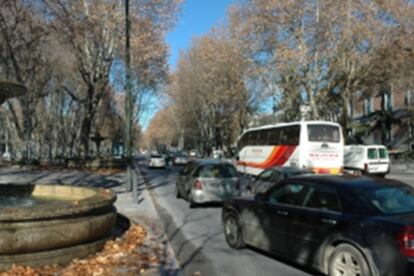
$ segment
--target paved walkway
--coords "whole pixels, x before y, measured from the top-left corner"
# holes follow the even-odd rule
[[[12,183],[21,184],[62,184],[105,188],[109,188],[117,193],[117,198],[115,205],[119,213],[127,218],[132,222],[137,223],[144,226],[149,234],[146,243],[137,250],[146,252],[157,257],[161,262],[160,266],[154,267],[149,267],[145,275],[180,275],[180,268],[173,251],[164,233],[163,225],[160,220],[151,198],[146,188],[144,180],[141,175],[135,175],[138,186],[138,196],[139,202],[134,202],[132,192],[128,192],[125,187],[126,173],[116,173],[109,175],[101,175],[86,171],[64,170],[35,170],[12,168],[0,168],[0,184]]]

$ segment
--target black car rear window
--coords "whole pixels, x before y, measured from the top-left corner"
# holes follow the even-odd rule
[[[196,173],[196,176],[199,177],[204,178],[202,177],[209,178],[228,178],[237,177],[237,172],[233,165],[227,164],[207,164],[209,165],[204,165],[199,168]]]
[[[387,215],[390,214],[398,214],[410,212],[414,212],[414,189],[410,187],[406,186],[394,186],[392,187],[380,187],[361,191],[360,195],[383,214]]]

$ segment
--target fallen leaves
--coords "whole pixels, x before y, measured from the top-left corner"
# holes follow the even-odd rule
[[[159,257],[150,250],[144,250],[140,249],[143,245],[147,236],[146,230],[141,225],[133,224],[123,236],[114,240],[111,240],[106,243],[103,250],[94,255],[82,260],[75,259],[65,267],[55,265],[51,265],[35,268],[13,265],[9,271],[0,274],[2,276],[53,276],[57,275],[62,276],[93,275],[93,276],[108,275],[138,275],[144,273],[148,267],[159,265]]]

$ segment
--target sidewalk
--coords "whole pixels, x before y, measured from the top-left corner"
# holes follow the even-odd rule
[[[147,240],[139,250],[142,250],[155,256],[160,260],[160,266],[151,268],[143,275],[180,275],[180,267],[170,244],[165,235],[163,225],[157,213],[148,190],[144,188],[139,191],[139,203],[134,203],[132,192],[122,192],[122,190],[117,191],[118,197],[115,205],[118,210],[118,212],[127,217],[132,222],[142,225],[147,230],[148,234]],[[143,179],[138,179],[138,181],[143,181]]]
[[[92,172],[71,170],[32,170],[21,168],[0,168],[0,184],[10,183],[21,184],[29,183],[34,184],[65,184],[77,186],[85,186],[105,188],[109,188],[118,194],[115,204],[119,214],[129,219],[130,222],[142,225],[147,230],[147,238],[143,246],[138,248],[139,252],[147,253],[149,256],[153,256],[159,260],[159,265],[146,267],[146,272],[142,275],[181,275],[179,264],[164,232],[163,225],[157,213],[145,184],[144,179],[141,175],[135,175],[139,189],[139,203],[134,202],[132,192],[126,192],[126,173],[124,172],[107,175],[100,175]],[[142,265],[147,266],[147,264]]]

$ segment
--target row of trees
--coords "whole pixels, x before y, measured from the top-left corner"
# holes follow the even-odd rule
[[[0,79],[16,81],[25,85],[28,89],[27,95],[9,101],[1,107],[4,124],[2,133],[9,138],[7,143],[16,157],[21,153],[26,156],[34,155],[39,158],[63,156],[67,157],[80,156],[87,157],[90,152],[90,138],[97,133],[110,139],[123,136],[124,98],[122,91],[124,86],[124,54],[125,20],[124,1],[110,0],[4,0],[0,6]],[[131,48],[133,79],[133,91],[135,106],[134,115],[137,124],[148,96],[158,90],[158,86],[165,82],[168,70],[166,63],[168,48],[165,42],[165,35],[175,22],[180,6],[180,0],[130,0],[131,38]]]
[[[393,0],[387,1],[367,0],[312,0],[244,0],[229,8],[226,23],[216,27],[208,34],[194,40],[189,50],[181,54],[177,68],[170,76],[167,92],[169,99],[165,104],[166,108],[159,113],[150,125],[147,136],[154,138],[158,123],[168,119],[174,121],[163,131],[169,133],[156,138],[168,137],[169,141],[158,141],[167,143],[173,141],[177,144],[185,142],[186,147],[195,147],[207,149],[214,147],[228,147],[264,107],[282,113],[283,121],[301,120],[300,106],[307,105],[310,111],[309,119],[319,119],[334,118],[340,122],[345,130],[349,128],[353,105],[367,97],[376,96],[378,92],[387,94],[392,84],[398,84],[399,89],[412,88],[414,58],[413,49],[413,33],[414,3],[409,0]]]

